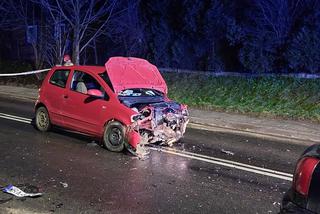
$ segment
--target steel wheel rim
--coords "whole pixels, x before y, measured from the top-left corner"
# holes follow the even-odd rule
[[[37,123],[40,128],[46,128],[48,126],[49,120],[47,114],[43,111],[39,111],[39,113],[37,115]]]
[[[120,129],[115,127],[111,129],[108,135],[108,139],[110,143],[114,146],[119,146],[121,144],[122,140],[122,133]]]

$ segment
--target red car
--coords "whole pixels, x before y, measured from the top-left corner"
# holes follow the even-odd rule
[[[101,139],[105,147],[111,151],[119,152],[126,148],[135,153],[139,144],[154,143],[158,142],[170,144],[179,140],[185,132],[188,121],[188,112],[186,106],[170,100],[167,96],[167,86],[158,69],[147,61],[137,58],[113,57],[103,66],[57,66],[51,69],[44,80],[39,91],[39,96],[35,106],[35,124],[38,130],[43,131],[48,131],[52,125],[59,126],[91,135]]]
[[[313,145],[306,150],[302,155],[298,162],[295,170],[294,177],[291,189],[286,193],[282,201],[281,214],[294,213],[316,214],[316,213],[320,214],[320,145]]]

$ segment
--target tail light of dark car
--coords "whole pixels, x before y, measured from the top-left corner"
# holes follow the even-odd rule
[[[303,157],[298,163],[296,167],[296,168],[293,181],[293,188],[299,193],[304,196],[308,196],[309,190],[310,185],[313,173],[320,161],[319,159],[311,157]]]

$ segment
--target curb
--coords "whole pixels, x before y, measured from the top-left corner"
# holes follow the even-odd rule
[[[269,133],[264,133],[246,130],[238,129],[230,127],[219,126],[210,124],[203,124],[195,122],[190,122],[187,127],[191,128],[201,130],[216,132],[227,133],[239,135],[249,137],[254,137],[269,140],[273,140],[285,143],[289,143],[299,145],[305,145],[309,146],[315,144],[320,144],[320,141],[316,141],[308,139],[299,138],[295,138],[282,135],[278,135]]]

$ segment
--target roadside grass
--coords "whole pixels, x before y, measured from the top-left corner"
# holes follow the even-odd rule
[[[168,85],[169,93],[170,98],[186,104],[192,107],[210,110],[233,112],[265,116],[286,118],[291,119],[305,119],[320,122],[320,79],[301,79],[286,77],[212,77],[204,75],[164,73],[163,76]]]

